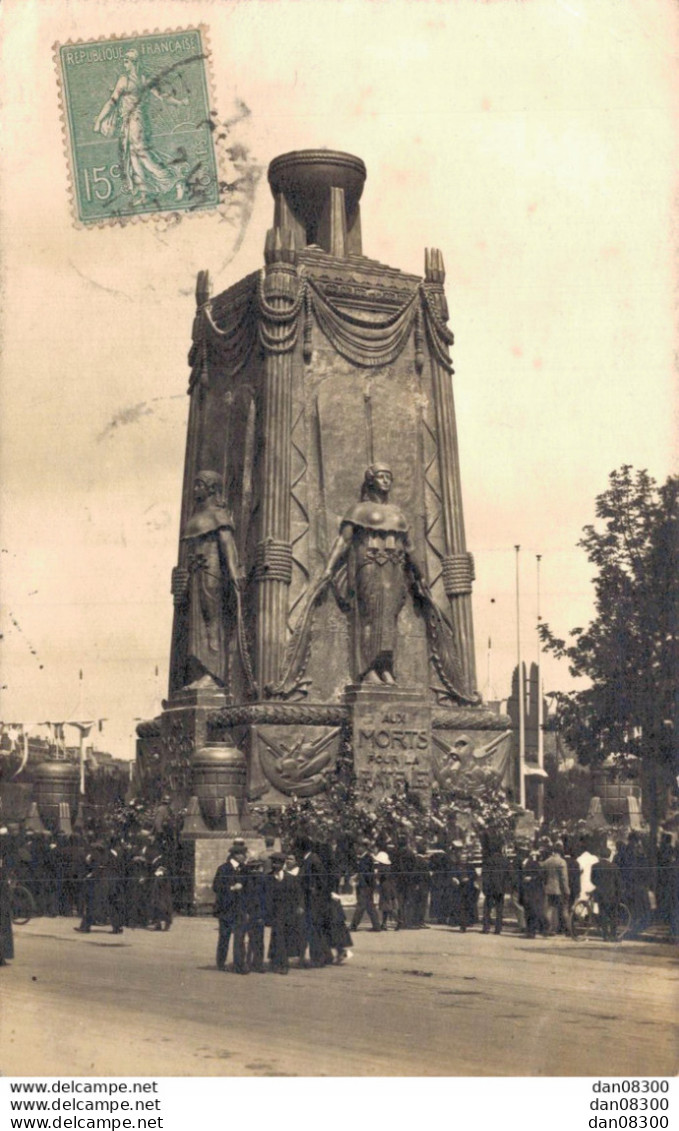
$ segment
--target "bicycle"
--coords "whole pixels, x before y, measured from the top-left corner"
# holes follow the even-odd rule
[[[30,890],[23,884],[15,882],[10,882],[10,893],[12,921],[14,925],[21,926],[26,925],[37,912],[35,900]]]
[[[590,894],[580,898],[574,903],[571,914],[572,918],[572,938],[577,939],[588,939],[593,937],[597,934],[603,935],[598,905],[594,896]],[[623,940],[629,931],[632,919],[629,908],[622,901],[618,902],[615,929],[615,941],[619,942]]]

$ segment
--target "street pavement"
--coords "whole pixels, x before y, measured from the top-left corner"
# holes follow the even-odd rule
[[[177,919],[169,933],[130,929],[116,937],[102,927],[85,936],[74,932],[75,919],[42,919],[15,929],[16,961],[0,971],[0,1068],[3,1075],[268,1076],[675,1075],[679,1066],[679,971],[676,946],[659,941],[610,944],[561,938],[528,940],[511,931],[498,937],[437,927],[416,931],[374,933],[361,929],[354,935],[353,959],[341,967],[290,971],[289,976],[221,973],[214,968],[216,923],[212,918]]]

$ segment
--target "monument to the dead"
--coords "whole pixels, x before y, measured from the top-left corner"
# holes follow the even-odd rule
[[[266,237],[263,268],[212,298],[206,272],[199,276],[190,363],[190,410],[184,472],[178,563],[171,580],[175,604],[169,694],[161,717],[138,727],[141,771],[155,758],[166,788],[191,800],[184,834],[196,843],[196,881],[208,877],[228,835],[249,835],[251,805],[273,806],[320,791],[338,756],[350,757],[361,789],[378,796],[404,782],[423,793],[459,761],[457,751],[485,747],[506,732],[506,720],[481,706],[476,683],[471,595],[474,573],[465,538],[443,260],[440,250],[426,249],[424,279],[405,273],[364,256],[359,206],[367,171],[361,159],[338,151],[312,150],[280,155],[268,168],[275,216]]]

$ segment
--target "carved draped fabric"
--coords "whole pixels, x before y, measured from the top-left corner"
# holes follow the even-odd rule
[[[358,311],[350,313],[330,300],[316,280],[301,273],[297,278],[297,293],[288,305],[273,304],[267,299],[262,284],[263,274],[247,298],[221,326],[215,320],[211,302],[205,304],[198,310],[193,345],[189,360],[193,368],[190,389],[202,378],[211,363],[215,363],[233,378],[245,367],[257,340],[266,352],[287,352],[294,348],[303,322],[305,360],[310,361],[310,332],[313,318],[336,352],[356,366],[373,368],[390,365],[402,352],[413,335],[416,365],[422,369],[422,324],[434,359],[449,372],[454,371],[447,351],[454,339],[438,310],[437,294],[426,284],[419,284],[410,298],[394,312],[379,318],[362,316]]]
[[[189,394],[197,383],[207,384],[209,368],[214,364],[234,378],[247,366],[257,339],[257,309],[256,296],[252,292],[244,305],[240,304],[232,315],[221,326],[216,323],[213,311],[213,303],[209,301],[200,306],[196,314],[193,332],[193,342],[188,358],[191,370]]]

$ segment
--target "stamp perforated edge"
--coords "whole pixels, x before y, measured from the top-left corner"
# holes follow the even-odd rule
[[[205,24],[199,23],[185,28],[155,29],[86,39],[70,39],[62,43],[57,41],[53,45],[53,59],[57,78],[62,144],[67,171],[67,192],[72,221],[75,228],[81,231],[127,226],[128,224],[168,222],[178,223],[185,218],[208,218],[225,211],[227,200],[220,188],[220,202],[214,206],[198,209],[170,209],[124,216],[115,216],[91,222],[83,222],[78,215],[72,147],[71,146],[60,52],[62,48],[94,45],[99,43],[130,40],[144,36],[168,36],[185,34],[197,30],[201,35],[204,57],[210,116],[219,121],[217,109],[216,90],[212,68],[212,52],[209,29]],[[212,142],[218,178],[221,182],[226,180],[223,158],[217,145]]]

